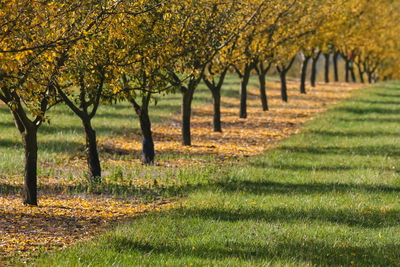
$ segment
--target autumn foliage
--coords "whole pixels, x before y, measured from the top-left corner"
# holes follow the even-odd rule
[[[318,1],[305,0],[273,1],[254,0],[238,1],[201,0],[169,1],[148,0],[144,1],[107,0],[97,1],[58,0],[50,1],[12,1],[0,1],[0,100],[9,108],[24,147],[24,181],[21,185],[23,204],[37,206],[38,129],[45,122],[58,119],[48,117],[48,110],[57,105],[66,105],[81,121],[85,134],[84,148],[89,182],[93,189],[103,182],[100,153],[106,149],[121,151],[141,150],[143,164],[161,164],[179,166],[177,162],[157,162],[156,153],[182,152],[189,154],[203,153],[215,155],[221,162],[232,157],[250,156],[264,152],[277,140],[296,132],[303,121],[322,109],[324,105],[343,98],[349,88],[360,87],[335,84],[335,89],[320,84],[306,93],[307,63],[312,60],[311,86],[315,87],[318,58],[323,54],[325,59],[325,83],[329,82],[329,63],[332,58],[335,81],[339,81],[337,60],[345,63],[345,81],[373,82],[399,77],[399,2],[386,0]],[[98,140],[92,121],[100,105],[109,105],[128,100],[139,118],[142,142],[124,137]],[[181,92],[182,102],[181,118],[172,118],[181,129],[163,124],[152,128],[149,110],[156,101],[163,101],[163,95]],[[44,197],[40,208],[16,206],[14,198],[6,197],[3,202],[10,213],[29,213],[34,217],[47,215],[44,207],[51,206]],[[221,99],[221,91],[226,75],[236,73],[240,79],[240,99]],[[198,86],[202,81],[207,85],[213,97],[213,106],[198,107],[192,119],[192,104]],[[303,63],[299,96],[296,89],[300,84],[286,80],[288,73],[296,61]],[[266,83],[265,77],[273,69],[280,76],[279,92],[275,90],[277,85]],[[251,74],[258,74],[260,88],[247,88]],[[3,251],[16,250],[12,242],[0,245]],[[49,217],[64,211],[49,208]],[[18,244],[21,251],[32,246],[27,240],[24,245]],[[282,101],[291,104],[270,110],[270,106],[277,106]],[[111,217],[132,215],[110,211]],[[98,215],[93,225],[97,227],[104,218]],[[75,237],[61,237],[60,242],[67,242]],[[8,241],[18,238],[9,234]],[[37,244],[47,243],[45,238]],[[213,126],[208,122],[213,117]]]

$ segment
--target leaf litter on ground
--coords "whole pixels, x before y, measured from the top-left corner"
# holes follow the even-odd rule
[[[248,88],[248,119],[238,119],[239,99],[231,97],[223,98],[221,107],[222,133],[214,132],[212,124],[213,108],[211,104],[194,107],[191,123],[193,146],[182,146],[181,141],[181,127],[179,114],[172,118],[168,122],[153,126],[156,154],[192,155],[190,159],[177,157],[158,161],[156,165],[168,168],[176,168],[192,166],[202,166],[208,164],[222,164],[231,158],[241,158],[260,154],[270,149],[281,139],[300,132],[303,123],[313,118],[317,114],[343,99],[350,97],[352,91],[365,87],[359,84],[333,83],[329,84],[319,83],[318,87],[309,89],[306,95],[298,93],[298,81],[288,81],[289,103],[283,103],[280,99],[280,85],[277,81],[267,84],[270,110],[266,112],[262,111],[257,88]],[[38,207],[26,206],[22,204],[19,196],[5,194],[0,196],[0,257],[7,258],[17,255],[25,258],[41,251],[69,246],[75,243],[95,236],[111,223],[134,217],[141,213],[174,208],[177,202],[162,200],[146,203],[127,201],[118,201],[109,196],[70,196],[63,191],[55,195],[41,195]],[[128,154],[139,155],[141,150],[141,138],[128,134],[124,136],[117,136],[113,138],[99,138],[99,146],[106,152],[122,152]],[[74,185],[75,181],[50,177],[39,178],[39,185],[51,188]],[[124,160],[113,158],[111,153],[104,159],[111,165],[124,165],[131,166],[140,164],[139,159],[135,160],[130,159]],[[85,168],[85,158],[80,156],[68,159],[65,168]],[[22,178],[14,179],[0,178],[2,184],[21,188]],[[218,159],[212,163],[200,157],[204,155],[213,155]]]

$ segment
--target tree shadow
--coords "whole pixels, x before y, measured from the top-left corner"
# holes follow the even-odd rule
[[[399,123],[400,119],[394,118],[382,118],[380,115],[379,118],[370,116],[366,117],[362,116],[364,117],[352,118],[336,118],[339,120],[343,122],[373,122],[381,124],[386,123]]]
[[[359,99],[356,101],[360,103],[379,105],[400,105],[400,101],[387,101],[381,100],[379,101]]]
[[[380,93],[376,93],[375,95],[383,98],[399,98],[400,96],[400,94],[396,93],[397,94]],[[398,89],[398,88],[395,89],[390,89],[392,90],[396,92],[400,91]],[[389,89],[391,88],[386,88],[386,90],[391,90]]]
[[[149,201],[154,200],[160,197],[166,198],[173,197],[184,197],[198,191],[214,191],[230,193],[237,193],[237,192],[261,195],[275,194],[288,195],[301,195],[324,194],[353,192],[370,193],[384,193],[389,194],[396,193],[400,193],[400,187],[394,187],[383,185],[355,184],[331,183],[320,183],[316,182],[304,184],[296,183],[283,183],[272,181],[245,181],[223,177],[221,180],[205,183],[161,185],[134,185],[111,183],[104,183],[94,188],[91,188],[92,192],[108,196],[126,196],[145,199]],[[67,193],[71,194],[84,193],[88,191],[90,185],[84,184],[70,185],[40,184],[38,188],[42,194],[50,194]],[[0,183],[0,193],[7,194],[17,193],[21,192],[21,188],[18,186]]]
[[[384,108],[372,107],[366,108],[358,107],[352,108],[354,107],[337,107],[333,109],[335,110],[333,111],[338,111],[342,112],[355,114],[359,115],[372,114],[370,113],[383,114],[394,114],[399,115],[400,113],[400,109],[394,109]]]
[[[400,193],[400,187],[394,187],[383,185],[355,184],[333,183],[321,183],[317,182],[307,183],[284,183],[272,181],[243,181],[235,179],[226,179],[226,181],[215,182],[215,188],[224,192],[247,192],[247,193],[263,195],[270,194],[313,194],[317,193],[321,194],[338,193],[344,193],[352,191],[357,191],[365,193]]]
[[[45,141],[39,141],[38,144],[39,151],[44,151],[52,153],[63,153],[74,154],[79,150],[82,148],[82,144],[78,142],[72,141],[52,140],[49,140]],[[17,149],[23,149],[22,141],[16,140],[4,139],[0,139],[0,147],[10,148]]]
[[[77,133],[82,136],[82,140],[84,137],[84,130],[82,126],[76,125],[72,126],[72,125],[68,126],[62,125],[43,125],[45,126],[39,128],[38,132],[39,136],[40,134],[44,134],[53,135],[61,132],[67,134],[65,135],[72,133]],[[98,133],[104,135],[115,133],[125,133],[126,131],[126,127],[122,127],[110,126],[103,125],[101,126],[94,127],[94,130]]]
[[[249,241],[241,240],[242,241],[221,240],[215,239],[211,242],[196,243],[195,247],[174,242],[168,243],[160,241],[153,241],[137,240],[128,237],[114,236],[107,239],[107,247],[119,253],[128,253],[132,251],[138,251],[149,254],[167,255],[174,258],[191,257],[208,260],[235,260],[239,259],[247,261],[259,261],[259,263],[272,260],[283,261],[287,260],[290,261],[296,260],[305,261],[320,266],[348,266],[353,259],[358,264],[362,266],[368,266],[372,265],[381,266],[390,266],[400,261],[400,257],[396,252],[400,247],[398,244],[362,246],[350,245],[341,246],[335,243],[316,239],[295,239],[281,235],[266,237],[273,245],[254,243],[249,237]]]
[[[379,130],[367,131],[345,131],[341,132],[339,131],[319,130],[308,130],[304,133],[323,136],[338,137],[397,137],[400,135],[392,132],[387,132]]]
[[[356,169],[356,167],[353,167],[341,165],[304,165],[291,163],[291,164],[280,163],[278,164],[272,164],[265,162],[255,161],[257,162],[250,162],[249,165],[258,168],[274,169],[285,170],[289,170],[298,172],[299,171],[305,171],[309,172],[324,171],[330,172],[335,171],[333,172],[347,171]]]
[[[282,145],[275,150],[282,151],[298,153],[308,153],[316,155],[330,155],[328,154],[336,155],[340,154],[345,155],[359,155],[364,156],[371,155],[396,156],[400,156],[400,147],[392,145],[380,145],[358,146],[343,147],[339,146],[326,146],[322,148],[321,147],[303,146],[294,146]]]
[[[10,120],[11,121],[0,121],[0,128],[15,128],[15,124],[14,122]]]
[[[299,209],[284,207],[277,207],[269,209],[263,209],[251,207],[247,209],[243,208],[239,208],[235,210],[229,210],[226,208],[185,208],[179,211],[187,218],[201,218],[206,220],[235,222],[242,221],[261,221],[269,223],[281,222],[288,223],[303,221],[306,223],[310,221],[321,223],[327,223],[345,225],[351,227],[360,227],[373,229],[398,226],[398,220],[400,217],[400,210],[381,211],[377,209],[370,209],[362,211],[348,208],[342,209],[330,209],[321,207],[309,209]]]
[[[21,192],[22,191],[22,187],[14,185],[12,185],[4,183],[0,183],[0,195],[15,194],[17,194]]]
[[[4,139],[0,139],[0,147],[12,148],[17,149],[21,149],[23,147],[21,141],[16,140]]]
[[[12,116],[10,112],[10,109],[5,105],[0,105],[0,114],[6,114],[10,116],[10,117]]]

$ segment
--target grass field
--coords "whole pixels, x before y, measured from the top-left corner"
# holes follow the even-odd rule
[[[100,147],[105,182],[99,192],[130,201],[146,202],[173,197],[180,204],[171,211],[155,212],[117,226],[92,242],[79,244],[67,250],[43,255],[33,264],[49,266],[60,265],[72,266],[81,265],[107,266],[112,265],[229,265],[376,265],[384,266],[400,264],[398,226],[400,207],[398,194],[400,190],[397,135],[400,117],[397,98],[400,94],[400,84],[389,83],[353,93],[353,98],[331,109],[314,121],[307,123],[301,134],[290,138],[268,153],[256,157],[229,159],[220,164],[217,157],[206,153],[186,154],[171,152],[157,154],[158,162],[179,161],[181,166],[143,166],[139,164],[139,151],[121,155]],[[58,106],[48,114],[51,122],[39,129],[39,181],[41,194],[47,195],[65,191],[79,195],[88,191],[85,179],[86,169],[83,157],[83,131],[79,121],[66,107]],[[0,105],[0,196],[20,192],[22,177],[23,148],[7,108]],[[123,103],[113,106],[102,106],[93,124],[101,140],[120,138],[135,139],[140,143],[139,125],[135,114],[129,105]],[[150,109],[154,125],[163,125],[179,112],[180,94],[169,96]],[[229,75],[222,99],[236,99],[238,79]],[[194,105],[200,107],[210,102],[210,94],[202,85],[196,93]],[[17,257],[6,260],[11,266],[27,259]],[[319,97],[306,96],[307,101],[318,101]],[[289,108],[296,107],[289,94]],[[250,86],[257,87],[257,81],[254,76]],[[273,110],[282,108],[275,100]],[[260,106],[257,100],[249,108]],[[330,97],[335,96],[335,91],[331,90]]]
[[[177,209],[146,215],[116,226],[91,242],[79,244],[71,248],[47,254],[36,260],[34,264],[49,266],[133,266],[137,265],[154,266],[227,266],[231,265],[258,266],[290,265],[299,266],[345,266],[349,265],[366,266],[400,266],[400,196],[399,134],[400,128],[400,83],[386,83],[354,93],[352,99],[338,105],[305,126],[301,133],[284,141],[275,149],[263,155],[242,160],[237,163],[219,167],[200,168],[190,173],[203,182],[189,183],[181,190],[186,195]]]

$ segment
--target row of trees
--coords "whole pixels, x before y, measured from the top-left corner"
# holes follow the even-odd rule
[[[90,180],[94,184],[101,182],[101,171],[96,140],[96,133],[91,123],[100,104],[111,104],[121,100],[129,101],[139,118],[143,136],[143,163],[154,162],[154,147],[148,110],[153,97],[177,91],[182,94],[182,145],[191,145],[190,130],[191,105],[196,88],[202,80],[212,92],[214,107],[214,131],[222,131],[220,108],[222,86],[227,72],[235,72],[240,78],[240,118],[247,118],[246,99],[247,85],[252,72],[256,73],[260,82],[261,108],[268,111],[268,103],[265,85],[265,76],[272,65],[276,68],[281,79],[283,101],[287,101],[286,76],[296,57],[302,58],[301,92],[306,94],[305,81],[308,62],[312,60],[311,84],[315,86],[316,63],[321,54],[327,59],[333,54],[335,80],[338,80],[337,61],[339,56],[346,61],[346,82],[355,77],[353,66],[357,66],[362,82],[365,72],[370,83],[374,77],[396,78],[400,73],[396,66],[399,41],[396,36],[399,25],[398,2],[389,0],[291,0],[287,1],[275,0],[144,0],[129,1],[123,0],[102,0],[98,1],[56,0],[41,1],[31,0],[0,1],[0,98],[9,108],[22,139],[25,153],[25,164],[23,200],[26,204],[37,205],[37,132],[42,123],[48,119],[46,112],[56,104],[65,104],[81,119],[86,138],[86,149]],[[327,63],[326,74],[330,70]]]

